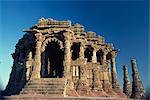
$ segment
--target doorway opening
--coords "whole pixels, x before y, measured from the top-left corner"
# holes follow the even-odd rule
[[[41,76],[49,78],[62,78],[64,75],[64,68],[63,64],[64,56],[64,52],[60,47],[59,43],[58,43],[54,41],[50,42],[49,42],[46,48],[44,54],[45,52],[43,59],[44,57],[44,62],[42,58],[42,65],[43,63],[42,67],[43,67],[42,73],[45,73]]]

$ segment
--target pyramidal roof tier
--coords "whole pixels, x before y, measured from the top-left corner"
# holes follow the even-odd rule
[[[72,36],[73,40],[82,40],[84,43],[84,41],[88,41],[98,45],[103,45],[107,43],[105,43],[105,39],[104,37],[100,35],[96,36],[96,33],[92,31],[88,31],[86,32],[83,25],[79,24],[80,23],[72,24],[70,20],[56,20],[49,18],[46,19],[43,17],[39,19],[38,23],[33,26],[29,29],[25,30],[22,31],[24,32],[31,33],[35,33],[39,32],[40,33],[45,34],[49,33],[47,34],[56,33],[62,31],[62,32],[66,30],[68,30],[72,32],[73,33]],[[104,45],[106,46],[112,49],[113,49],[113,45],[111,44],[106,44],[108,45]]]

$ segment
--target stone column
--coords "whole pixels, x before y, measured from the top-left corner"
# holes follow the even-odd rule
[[[46,55],[45,57],[45,52],[46,51],[42,52],[41,57],[42,59],[41,63],[42,65],[41,66],[42,76],[40,77],[44,77],[46,72],[45,67],[46,66],[45,61]]]
[[[80,59],[84,59],[84,46],[81,42],[80,49]]]
[[[134,98],[143,98],[145,95],[145,91],[141,80],[140,77],[137,67],[136,60],[134,59],[131,60],[132,74],[132,81],[133,79],[132,84],[132,92],[131,97]]]
[[[92,62],[95,63],[97,62],[96,51],[95,47],[93,50]]]
[[[64,33],[65,39],[65,43],[63,44],[65,44],[64,59],[64,76],[67,80],[65,87],[65,91],[71,91],[69,90],[74,88],[73,80],[72,82],[71,67],[70,69],[71,65],[70,67],[71,63],[70,65],[71,61],[71,42],[70,37],[71,39],[70,34],[70,32],[66,32]]]
[[[115,58],[117,54],[117,51],[112,51],[111,54],[111,68],[112,66],[111,70],[112,82],[112,88],[117,89],[119,89],[119,84],[117,78],[116,65]]]
[[[72,74],[74,78],[75,75],[75,66],[73,66],[72,69]]]
[[[104,66],[103,71],[103,88],[106,92],[107,91],[113,87],[111,85],[110,82],[109,70],[107,62],[106,64],[103,64],[103,68]]]
[[[35,48],[36,48],[35,52],[34,61],[33,70],[32,74],[31,79],[39,79],[40,77],[41,63],[41,52],[42,38],[42,34],[41,33],[37,33],[36,35],[35,33],[36,40],[36,44]]]
[[[107,63],[106,62],[106,58],[107,52],[105,51],[103,51],[103,64]]]
[[[79,66],[76,66],[76,76],[80,77],[79,76]]]
[[[30,50],[27,56],[26,65],[26,80],[29,80],[30,78],[31,71],[32,63],[32,52]]]
[[[65,72],[63,73],[65,73],[65,77],[69,78],[70,76],[71,78],[70,69],[71,55],[71,48],[70,37],[69,32],[66,32],[64,33],[65,37],[65,47],[64,60],[64,65],[65,69],[64,67]]]
[[[125,66],[127,65],[123,66],[124,74],[124,80],[123,89],[123,93],[124,93],[128,96],[126,97],[130,97],[131,93],[130,79],[129,79],[127,66]]]

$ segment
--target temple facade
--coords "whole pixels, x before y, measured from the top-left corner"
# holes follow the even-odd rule
[[[50,19],[41,18],[37,24],[33,26],[29,29],[22,31],[26,34],[19,41],[16,45],[15,51],[12,55],[14,62],[12,68],[12,72],[11,72],[9,81],[5,91],[5,95],[22,94],[29,94],[27,93],[33,94],[29,90],[33,90],[34,84],[43,91],[44,91],[44,87],[42,88],[40,87],[48,85],[46,86],[50,87],[48,83],[51,82],[55,85],[59,87],[60,86],[55,84],[60,82],[60,83],[63,88],[62,93],[63,96],[103,96],[122,97],[126,98],[126,96],[120,88],[117,77],[116,67],[116,63],[115,59],[117,55],[118,50],[114,48],[112,44],[106,43],[104,37],[100,36],[96,36],[96,33],[91,31],[85,33],[84,26],[77,24],[72,24],[71,21],[61,21]],[[37,90],[39,92],[34,92],[34,94],[43,94]],[[51,94],[51,92],[43,92],[45,94]],[[41,84],[37,86],[38,82]]]

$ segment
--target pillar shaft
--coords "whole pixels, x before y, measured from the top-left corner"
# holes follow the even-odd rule
[[[111,68],[112,66],[111,70],[112,82],[112,88],[117,89],[119,88],[119,84],[117,78],[116,65],[115,56],[116,58],[116,51],[112,51],[111,54]]]
[[[65,77],[69,78],[70,76],[71,78],[70,69],[71,55],[71,45],[70,41],[69,32],[66,32],[65,35],[65,54],[64,61],[64,65],[65,69],[64,67],[65,71],[64,74],[65,72]]]
[[[132,92],[131,97],[134,98],[143,98],[145,95],[145,91],[141,80],[140,77],[137,67],[136,60],[134,59],[131,60],[132,74],[132,81],[133,79],[132,84]]]
[[[79,76],[79,66],[76,66],[76,76],[80,77]]]
[[[96,52],[95,48],[93,51],[92,62],[95,63],[97,62]]]
[[[123,91],[129,98],[131,94],[131,92],[130,79],[129,78],[127,66],[125,66],[127,65],[123,66],[124,74],[124,78]]]
[[[84,47],[82,43],[81,42],[80,49],[80,59],[84,59]]]
[[[103,53],[103,64],[107,63],[106,62],[106,58],[107,52],[105,50]]]
[[[36,47],[34,59],[33,72],[31,78],[34,79],[40,78],[41,62],[41,44],[42,44],[41,40],[42,34],[41,33],[37,33],[36,35],[35,33],[36,39],[36,45],[35,49]]]
[[[32,63],[32,52],[30,50],[27,56],[26,67],[26,80],[29,80],[30,78],[31,71]]]

